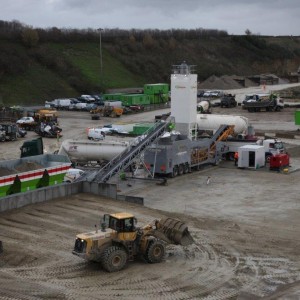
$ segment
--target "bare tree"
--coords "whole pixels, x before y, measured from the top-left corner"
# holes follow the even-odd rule
[[[39,38],[39,36],[36,30],[28,27],[29,28],[25,28],[22,33],[22,41],[24,44],[26,46],[30,48],[34,47],[38,44]]]

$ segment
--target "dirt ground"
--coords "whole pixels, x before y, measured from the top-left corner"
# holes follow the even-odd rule
[[[161,186],[153,182],[145,182],[137,180],[117,181],[120,194],[144,197],[144,206],[136,205],[86,194],[81,194],[71,197],[28,206],[0,214],[0,238],[3,242],[4,252],[0,256],[0,299],[184,299],[300,299],[300,231],[299,172],[284,174],[263,169],[255,171],[235,169],[232,162],[225,162],[217,166],[204,168],[199,171],[169,180],[167,186]],[[163,216],[177,217],[186,222],[196,243],[186,247],[168,245],[165,261],[159,264],[147,264],[141,260],[129,263],[123,271],[113,274],[104,272],[98,264],[84,261],[71,254],[76,233],[92,230],[102,214],[122,211],[132,212],[138,219],[138,224],[143,225]],[[273,133],[277,131],[297,134],[297,128],[294,123],[294,108],[289,108],[277,113],[248,113],[239,108],[227,109],[213,108],[213,113],[245,115],[257,131]],[[60,112],[60,124],[63,129],[63,139],[75,137],[86,138],[85,128],[111,123],[109,118],[92,122],[88,113]],[[19,148],[23,141],[0,143],[0,159],[18,158]],[[158,111],[121,117],[118,121],[122,123],[152,121]],[[291,165],[300,166],[300,139],[287,140],[292,155]],[[54,139],[44,139],[47,152],[53,152],[61,142]],[[210,184],[206,185],[206,176],[211,176]],[[35,137],[35,133],[29,133],[28,137]]]

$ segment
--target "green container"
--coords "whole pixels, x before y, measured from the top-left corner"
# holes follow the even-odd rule
[[[161,94],[168,94],[169,90],[169,85],[165,83],[159,83],[155,84],[145,84],[144,87],[144,94],[150,95]]]
[[[148,104],[154,104],[154,97],[156,96],[152,95],[148,95],[149,101],[150,103]]]
[[[153,95],[148,95],[150,102],[149,104],[155,104],[164,103],[168,102],[168,94],[157,94]]]
[[[152,127],[153,127],[154,124],[148,123],[144,123],[146,124],[138,124],[134,126],[133,125],[133,129],[132,134],[137,135],[141,135],[143,134]]]
[[[300,125],[300,110],[296,110],[298,111],[295,111],[295,125]]]
[[[113,93],[109,94],[104,94],[103,96],[104,100],[121,100],[121,98],[123,94],[124,93]]]
[[[121,99],[122,103],[124,106],[139,105],[145,105],[150,104],[150,101],[148,95],[140,94],[129,94],[127,95],[123,95]]]

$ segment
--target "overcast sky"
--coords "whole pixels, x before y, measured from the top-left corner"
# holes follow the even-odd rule
[[[46,28],[50,27],[67,28],[95,28],[145,29],[149,28],[156,29],[192,29],[199,28],[224,30],[231,34],[244,34],[247,28],[253,33],[264,35],[300,35],[300,0],[0,0],[0,19],[7,21],[17,20],[30,26]]]

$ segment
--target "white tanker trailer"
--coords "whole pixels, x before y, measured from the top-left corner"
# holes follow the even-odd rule
[[[109,161],[122,152],[126,149],[129,143],[124,141],[113,141],[105,140],[96,142],[92,141],[66,139],[62,144],[57,154],[67,155],[72,162],[78,165],[99,164]]]
[[[197,114],[197,119],[198,129],[201,130],[207,130],[215,132],[221,125],[234,125],[234,133],[237,134],[243,133],[247,131],[249,125],[248,118],[241,116],[226,115],[206,114]]]

